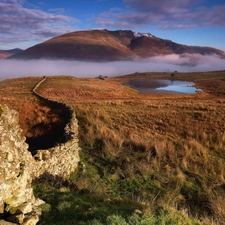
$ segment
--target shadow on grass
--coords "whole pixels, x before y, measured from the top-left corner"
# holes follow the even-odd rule
[[[113,198],[109,198],[103,195],[88,192],[84,190],[80,192],[78,190],[77,191],[75,185],[63,180],[59,177],[55,176],[45,173],[41,178],[33,181],[34,192],[35,196],[40,198],[46,202],[42,207],[42,215],[39,224],[46,224],[50,225],[57,224],[63,225],[76,224],[92,224],[93,221],[98,221],[104,224],[106,223],[108,217],[115,215],[125,218],[127,218],[133,215],[135,211],[139,211],[143,210],[143,205],[140,204],[129,199]]]

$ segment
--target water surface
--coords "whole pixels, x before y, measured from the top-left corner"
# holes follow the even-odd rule
[[[171,80],[158,80],[154,79],[154,80],[147,79],[143,80],[130,80],[125,84],[139,91],[139,93],[155,93],[159,94],[174,93],[178,93],[193,94],[199,91],[203,91],[201,89],[197,89],[197,88],[193,86],[196,85],[192,82],[183,81]]]

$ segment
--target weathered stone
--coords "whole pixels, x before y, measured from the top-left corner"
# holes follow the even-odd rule
[[[19,125],[19,119],[18,114],[14,111],[5,106],[1,106],[0,127],[1,127],[0,132],[0,156],[1,160],[0,167],[0,181],[1,179],[0,188],[0,202],[1,210],[0,210],[4,215],[4,212],[8,212],[9,216],[8,218],[10,222],[22,224],[26,213],[34,211],[35,198],[33,194],[33,190],[31,186],[33,169],[35,162],[31,154],[27,149],[28,145],[25,143],[25,139],[22,135],[22,131]]]
[[[26,214],[32,212],[33,208],[32,209],[32,204],[30,203],[25,203],[21,204],[21,205],[10,209],[9,212],[11,214]]]
[[[17,224],[9,222],[2,220],[0,220],[0,225],[17,225]]]
[[[43,199],[36,198],[34,204],[36,207],[40,206],[46,203],[44,202],[46,201],[41,200]]]
[[[0,219],[2,219],[4,214],[4,202],[2,201],[0,201]],[[0,224],[1,224],[1,223],[0,222]]]
[[[10,221],[25,225],[33,225],[37,223],[40,212],[36,207],[44,203],[39,200],[36,200],[33,194],[33,190],[31,186],[32,180],[39,177],[43,177],[48,179],[52,179],[53,183],[57,183],[59,184],[64,180],[68,179],[77,166],[79,161],[79,152],[80,148],[78,144],[78,123],[73,109],[65,104],[47,99],[35,92],[34,93],[40,98],[51,103],[51,105],[60,105],[68,111],[69,119],[65,127],[65,136],[68,137],[64,143],[47,150],[38,150],[38,152],[35,159],[28,150],[28,146],[25,142],[25,138],[22,134],[22,130],[19,126],[19,117],[17,112],[8,108],[9,107],[0,105],[0,188],[0,213],[8,212],[11,216],[9,217]],[[40,82],[37,86],[41,84]]]
[[[8,162],[12,162],[13,160],[13,156],[11,152],[8,152],[7,157]]]
[[[7,221],[18,224],[23,224],[24,219],[24,215],[22,214],[18,214],[20,215],[11,215],[6,218],[7,220]]]
[[[22,225],[36,225],[39,220],[39,217],[36,215],[34,215],[28,218],[25,218]]]

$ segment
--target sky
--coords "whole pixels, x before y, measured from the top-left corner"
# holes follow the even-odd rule
[[[115,30],[122,29],[145,33],[150,33],[158,37],[171,40],[178,43],[190,45],[207,46],[218,48],[225,51],[225,0],[127,0],[64,0],[60,1],[56,0],[0,0],[0,50],[18,48],[25,49],[39,43],[59,35],[69,32],[98,28],[105,28],[109,30]]]

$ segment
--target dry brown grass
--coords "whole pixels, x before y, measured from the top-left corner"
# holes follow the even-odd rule
[[[86,141],[85,146],[91,149],[91,155],[97,160],[107,160],[113,172],[105,169],[104,176],[123,176],[127,179],[131,179],[134,175],[141,174],[143,178],[147,180],[153,176],[155,180],[152,185],[157,191],[153,195],[161,192],[162,197],[158,197],[158,204],[167,204],[179,207],[187,207],[189,213],[206,213],[210,212],[221,221],[222,215],[220,209],[220,201],[210,198],[206,191],[214,183],[224,183],[224,174],[225,170],[223,156],[225,149],[224,135],[225,127],[225,100],[222,92],[217,92],[218,86],[209,85],[209,82],[199,80],[195,82],[206,92],[193,95],[170,95],[166,96],[148,95],[140,95],[135,91],[118,83],[117,79],[100,80],[92,79],[75,80],[70,85],[63,89],[60,88],[60,95],[53,85],[60,85],[60,82],[65,87],[66,77],[57,82],[57,78],[51,78],[44,85],[52,87],[51,91],[45,87],[41,90],[44,95],[67,102],[75,108],[80,123],[86,130],[81,129],[81,139]],[[147,199],[146,194],[132,196],[134,198]],[[223,85],[224,81],[219,79],[214,83]],[[164,188],[168,188],[166,192],[162,195]],[[120,82],[126,79],[117,78]],[[204,203],[208,205],[203,207]]]
[[[34,138],[43,136],[52,128],[48,128],[54,124],[61,124],[61,119],[58,112],[36,98],[32,93],[32,89],[38,81],[39,82],[43,77],[37,77],[33,78],[29,77],[27,78],[20,78],[11,80],[7,80],[0,82],[0,103],[8,105],[11,108],[19,112],[20,124],[22,128],[24,135],[28,138]]]
[[[143,202],[151,202],[154,198],[154,203],[160,205],[167,205],[186,211],[194,216],[201,217],[213,216],[219,221],[224,221],[222,206],[225,196],[224,188],[225,184],[225,97],[223,87],[225,83],[225,77],[224,72],[207,74],[175,74],[180,79],[194,80],[205,92],[193,95],[140,95],[134,90],[121,84],[131,77],[104,79],[79,79],[65,76],[57,77],[48,77],[46,81],[38,91],[43,95],[49,98],[68,103],[75,108],[80,127],[80,134],[81,144],[85,152],[84,161],[91,166],[92,174],[88,176],[80,177],[75,180],[78,190],[89,189],[93,192],[100,192],[106,194],[118,193],[119,188],[123,190],[123,194],[134,199],[139,199]],[[157,74],[145,74],[141,77],[157,78]],[[159,78],[166,78],[170,74],[160,73]],[[19,109],[22,113],[23,100],[20,96],[21,105]],[[8,96],[1,95],[1,101]],[[132,190],[126,189],[131,184]],[[213,82],[207,81],[213,78]],[[9,105],[14,101],[8,101]],[[7,87],[11,87],[8,82]]]

